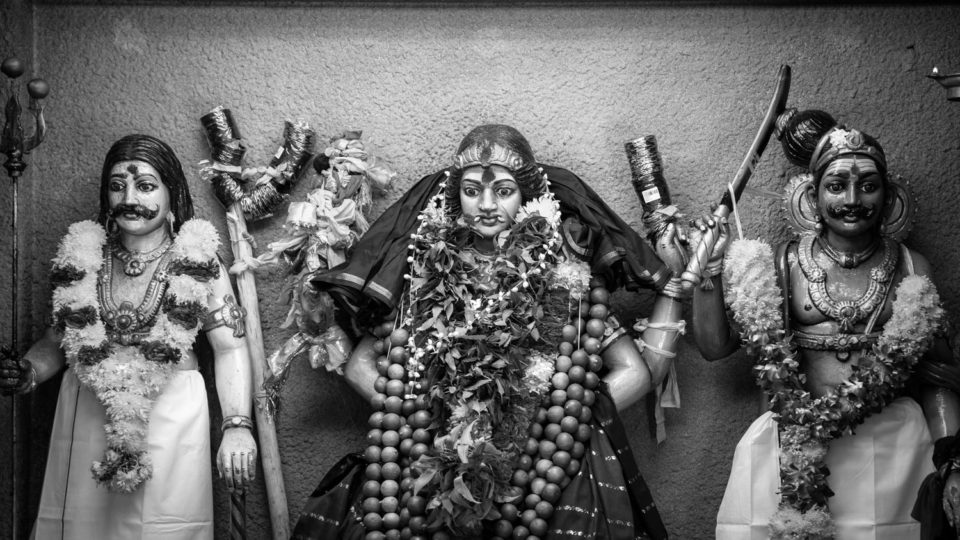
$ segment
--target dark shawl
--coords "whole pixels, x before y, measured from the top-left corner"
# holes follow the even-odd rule
[[[423,178],[379,217],[352,250],[347,262],[316,276],[312,283],[320,289],[328,291],[338,304],[362,324],[374,322],[394,309],[404,288],[410,235],[416,231],[419,224],[417,216],[439,189],[439,184],[446,176],[443,170]],[[590,262],[594,273],[605,276],[610,290],[622,286],[632,289],[643,287],[660,290],[672,274],[646,241],[623,221],[583,180],[564,168],[541,165],[548,176],[551,190],[559,202],[565,225],[562,229],[565,243],[577,254]]]

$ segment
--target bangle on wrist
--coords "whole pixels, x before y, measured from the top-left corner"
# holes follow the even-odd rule
[[[682,279],[676,277],[671,277],[660,292],[663,295],[678,300],[683,300],[692,296],[692,291],[684,288]]]
[[[221,425],[221,432],[225,432],[227,430],[233,428],[244,428],[252,430],[253,426],[253,423],[250,417],[243,415],[233,415],[231,416],[225,417]]]
[[[724,258],[720,258],[715,260],[710,260],[704,268],[702,272],[702,277],[707,278],[714,277],[721,274],[723,270],[724,264]]]
[[[609,336],[605,336],[601,342],[601,347],[597,354],[602,354],[608,347],[621,338],[627,335],[627,331],[622,328],[618,328],[612,332],[611,332]]]

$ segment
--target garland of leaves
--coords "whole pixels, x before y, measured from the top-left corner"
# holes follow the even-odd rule
[[[567,261],[561,251],[559,203],[549,193],[522,206],[512,227],[496,237],[497,256],[488,257],[469,247],[474,234],[462,219],[455,221],[445,213],[443,189],[420,214],[421,225],[411,239],[408,300],[399,329],[388,322],[375,329],[379,377],[375,383],[366,472],[361,513],[367,540],[408,532],[438,538],[504,538],[543,534],[561,491],[578,472],[591,432],[591,410],[603,361],[598,357],[609,295],[600,283],[591,283],[589,264]],[[569,313],[575,313],[575,324],[566,324]]]
[[[110,342],[98,305],[97,287],[98,277],[111,253],[107,246],[107,234],[99,224],[89,221],[74,223],[60,244],[51,275],[56,288],[53,295],[56,327],[63,332],[62,344],[68,362],[83,385],[91,390],[104,406],[108,421],[105,425],[107,447],[102,460],[92,462],[92,473],[97,482],[116,492],[131,493],[152,476],[152,464],[146,446],[149,417],[154,401],[177,370],[176,364],[189,352],[200,328],[202,313],[211,289],[207,283],[220,273],[215,254],[220,243],[215,230],[208,222],[194,219],[184,223],[164,260],[169,260],[166,272],[167,291],[148,337],[135,346],[123,346]]]
[[[779,426],[781,453],[780,461],[781,497],[780,508],[770,519],[771,539],[833,539],[836,531],[828,507],[828,498],[833,495],[827,483],[826,454],[831,440],[851,432],[871,414],[879,411],[899,395],[918,361],[927,350],[944,317],[936,289],[927,277],[915,275],[906,275],[896,289],[892,315],[875,345],[859,359],[850,378],[824,397],[814,398],[804,388],[804,377],[800,372],[797,346],[784,331],[781,309],[782,293],[777,283],[770,245],[756,240],[737,240],[731,244],[725,260],[726,301],[733,311],[735,321],[740,325],[742,341],[748,353],[756,358],[754,371],[758,384],[768,397]]]
[[[451,530],[476,533],[481,520],[496,517],[498,504],[516,499],[520,490],[511,484],[515,462],[526,439],[527,428],[553,371],[551,361],[533,351],[525,338],[539,339],[538,324],[544,316],[541,301],[550,287],[547,277],[560,259],[559,206],[550,194],[526,204],[517,216],[515,225],[498,239],[498,254],[489,260],[473,249],[463,249],[474,233],[460,221],[452,224],[440,206],[422,221],[410,269],[409,306],[402,326],[417,329],[407,347],[416,362],[432,353],[424,374],[430,382],[428,395],[433,405],[433,425],[443,434],[434,440],[435,453],[420,459],[414,466],[419,475],[415,487],[435,494],[430,502],[437,511],[428,527],[446,526]]]

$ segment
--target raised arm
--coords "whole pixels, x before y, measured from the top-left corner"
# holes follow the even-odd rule
[[[701,283],[693,289],[692,310],[692,333],[699,352],[709,362],[729,356],[739,348],[739,340],[730,324],[724,299],[724,293],[721,276],[726,248],[729,243],[729,228],[725,218],[719,221],[711,215],[700,219],[694,224],[701,233],[712,227],[719,230],[718,239],[708,263],[704,269]]]

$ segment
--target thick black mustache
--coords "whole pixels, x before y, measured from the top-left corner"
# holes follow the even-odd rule
[[[868,219],[874,216],[877,210],[876,205],[854,205],[829,206],[826,211],[831,218],[840,219],[848,217],[855,217],[859,219]]]
[[[147,207],[143,205],[135,204],[129,204],[121,203],[110,210],[110,217],[115,218],[123,214],[131,213],[149,220],[154,219],[159,213],[159,208],[153,209]]]

